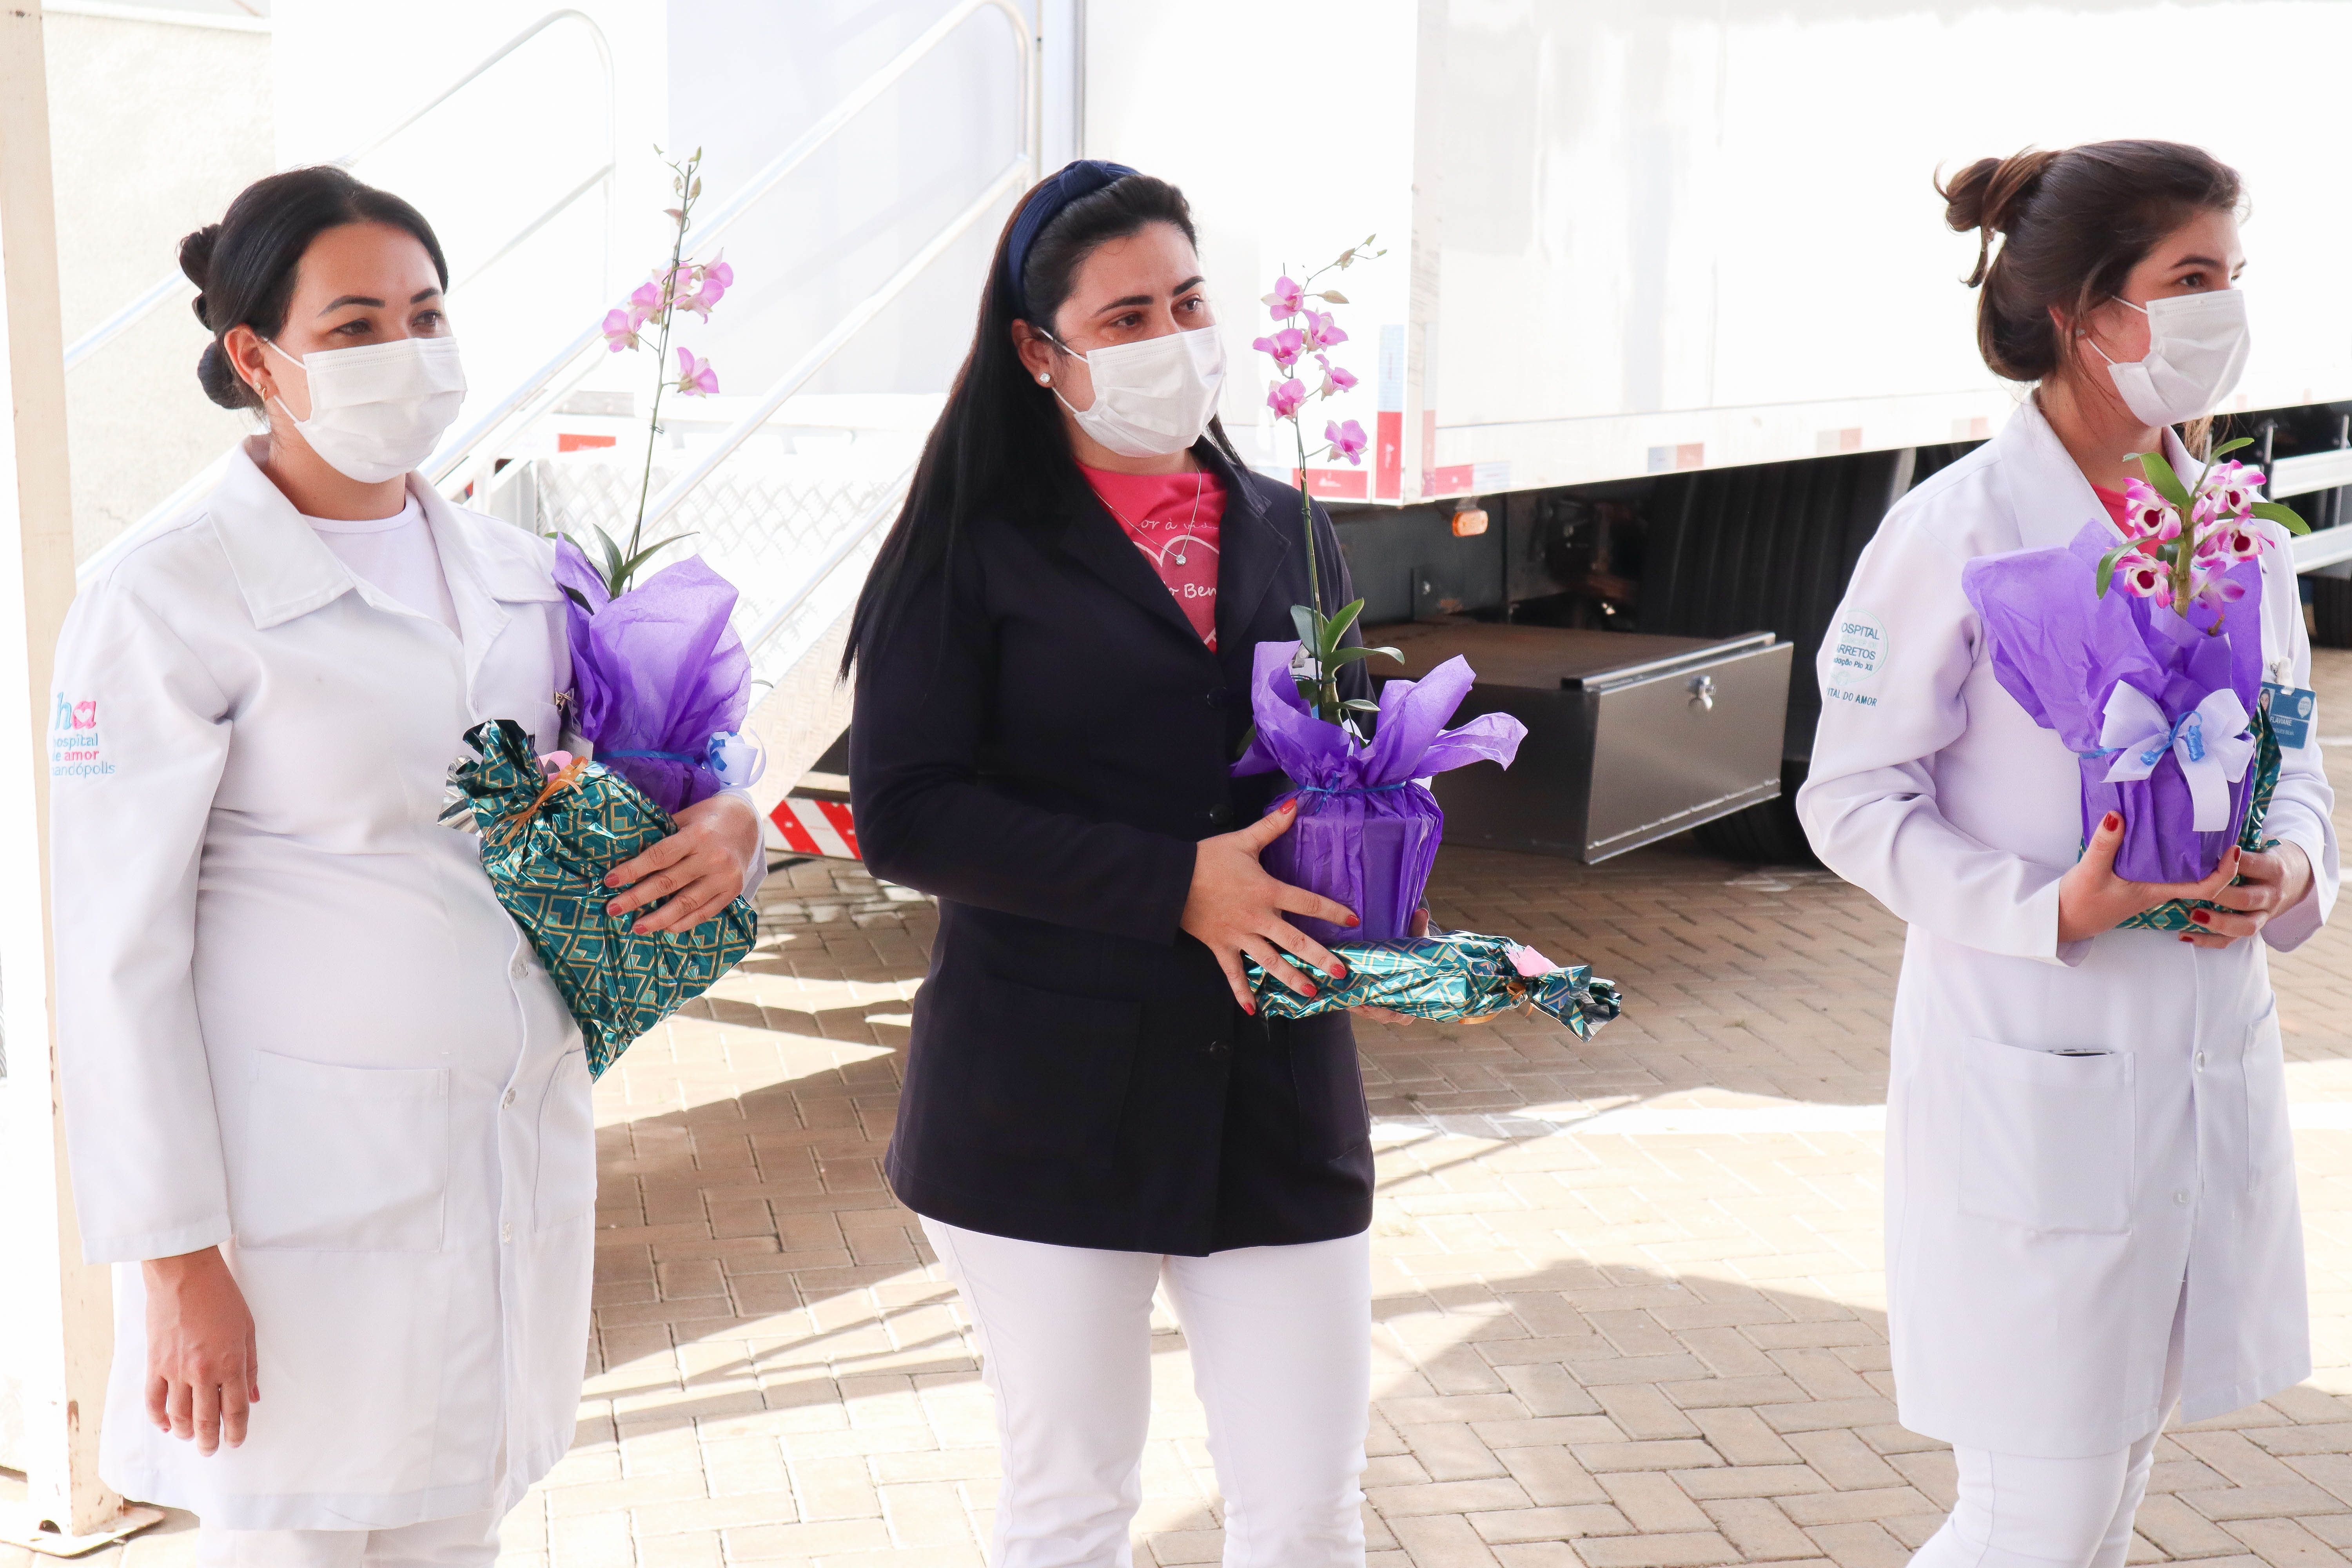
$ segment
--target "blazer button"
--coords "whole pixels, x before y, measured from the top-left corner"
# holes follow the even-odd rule
[[[1227,704],[1228,694],[1223,688],[1210,689],[1204,695],[1204,702],[1207,707],[1213,709],[1222,709]]]
[[[1230,1047],[1226,1041],[1221,1040],[1213,1040],[1207,1047],[1207,1054],[1213,1058],[1223,1058],[1229,1053]]]
[[[1204,815],[1210,826],[1221,827],[1227,826],[1232,820],[1233,813],[1230,805],[1222,803],[1211,808]]]

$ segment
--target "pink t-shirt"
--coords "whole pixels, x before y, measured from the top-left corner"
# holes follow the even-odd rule
[[[2095,484],[2092,488],[2114,521],[2119,526],[2123,525],[2128,508],[2128,500],[2125,492]]]
[[[1227,492],[1219,479],[1206,472],[1137,476],[1081,467],[1095,491],[1169,589],[1190,623],[1213,651],[1217,646],[1215,617],[1221,522]]]

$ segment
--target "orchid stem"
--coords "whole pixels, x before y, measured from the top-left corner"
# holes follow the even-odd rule
[[[683,260],[683,244],[690,218],[694,171],[698,163],[698,155],[683,165],[669,165],[678,173],[680,203],[674,237],[672,262],[661,283],[663,302],[656,358],[656,377],[653,391],[646,455],[641,476],[640,497],[625,561],[634,561],[638,553],[649,493],[650,471],[659,434],[659,407],[667,384],[667,353],[671,326],[677,308],[675,299],[677,278]],[[627,580],[612,584],[611,594],[616,597],[627,588]]]

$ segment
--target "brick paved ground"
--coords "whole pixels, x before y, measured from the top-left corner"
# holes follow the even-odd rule
[[[1441,922],[1517,932],[1556,956],[1589,957],[1626,985],[1628,1015],[1590,1045],[1529,1022],[1360,1028],[1381,1152],[1377,1230],[1375,1405],[1366,1517],[1377,1563],[1422,1568],[1685,1568],[1744,1562],[1895,1565],[1934,1528],[1951,1494],[1949,1454],[1895,1425],[1886,1369],[1879,1200],[1886,1022],[1901,930],[1872,900],[1821,873],[1755,872],[1668,846],[1594,868],[1498,853],[1447,851],[1432,892]],[[595,1340],[577,1447],[509,1523],[509,1568],[718,1568],[721,1564],[978,1564],[994,1486],[993,1422],[953,1295],[879,1178],[910,996],[932,925],[928,904],[816,862],[773,879],[762,948],[709,1003],[637,1046],[599,1089],[603,1182]],[[2336,931],[2277,963],[2309,1242],[2317,1365],[2310,1385],[2165,1440],[2132,1560],[2295,1568],[2338,1563],[2352,1532],[2352,935]],[[1219,1552],[1218,1508],[1181,1336],[1162,1315],[1138,1563],[1213,1563]],[[184,1568],[184,1521],[118,1553],[140,1568]],[[2325,711],[2352,713],[2352,654],[2326,655]],[[2352,797],[2352,749],[2335,752],[2338,787]]]

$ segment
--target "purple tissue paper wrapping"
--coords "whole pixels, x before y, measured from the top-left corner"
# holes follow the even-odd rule
[[[719,793],[721,782],[710,769],[687,759],[703,757],[715,732],[738,731],[748,709],[749,659],[729,620],[738,595],[732,585],[696,556],[667,565],[614,599],[609,599],[601,575],[568,538],[559,542],[554,581],[583,595],[594,613],[568,602],[568,638],[574,685],[571,727],[595,744],[597,761],[634,784],[664,810],[671,813]],[[630,751],[663,752],[664,756],[614,755]]]
[[[1475,674],[1463,658],[1450,658],[1420,681],[1391,680],[1381,690],[1374,739],[1366,746],[1315,715],[1300,697],[1289,670],[1297,642],[1256,644],[1250,695],[1257,734],[1232,772],[1236,777],[1280,769],[1295,785],[1270,804],[1269,812],[1297,795],[1300,805],[1295,824],[1263,852],[1260,863],[1276,879],[1333,899],[1359,914],[1361,927],[1348,928],[1293,914],[1292,924],[1320,942],[1408,939],[1442,836],[1444,813],[1421,779],[1485,759],[1508,766],[1527,729],[1507,714],[1485,714],[1454,730],[1443,728],[1473,686]]]
[[[2095,595],[2095,564],[2118,539],[2105,519],[2088,523],[2067,546],[1977,557],[1963,567],[1962,587],[1983,624],[1996,679],[2038,724],[2053,731],[2079,759],[2081,835],[2085,842],[2106,811],[2119,811],[2126,824],[2116,872],[2126,879],[2160,883],[2194,882],[2210,875],[2237,836],[2255,779],[2251,766],[2229,784],[2229,820],[2220,830],[2197,832],[2190,787],[2175,755],[2168,752],[2146,778],[2109,784],[2114,754],[2102,754],[2102,730],[2109,698],[2119,684],[2129,684],[2154,702],[2167,723],[2183,719],[2216,690],[2231,689],[2249,716],[2256,710],[2262,679],[2260,562],[2242,562],[2228,574],[2247,594],[2221,613],[2200,604],[2186,618],[2116,586]],[[2218,618],[2223,630],[2207,636]]]

